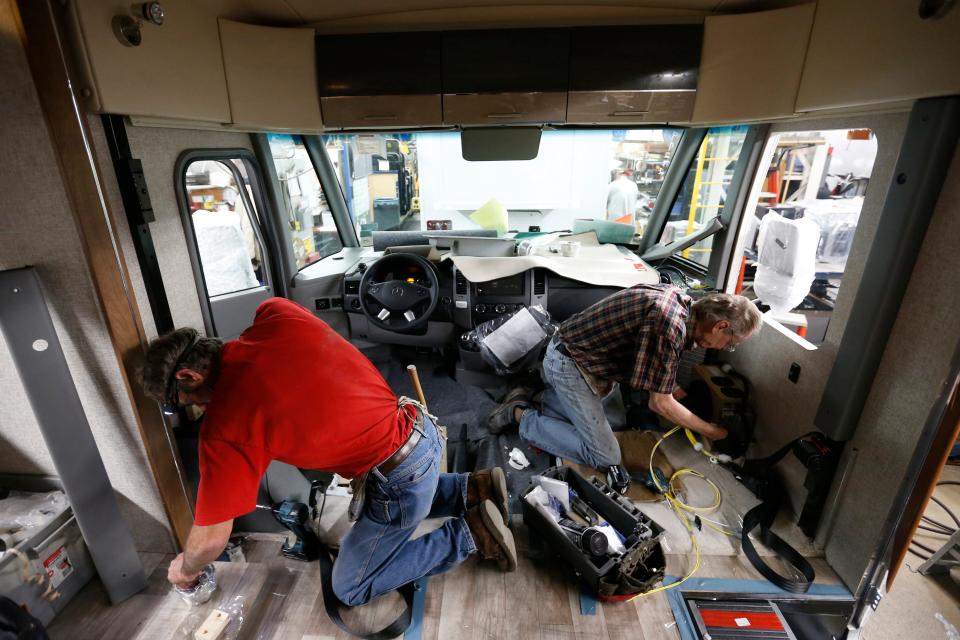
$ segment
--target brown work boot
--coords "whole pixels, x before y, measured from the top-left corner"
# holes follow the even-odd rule
[[[519,408],[521,411],[532,407],[530,399],[532,392],[528,387],[518,387],[509,391],[501,402],[488,417],[488,429],[491,434],[496,435],[502,433],[511,427],[518,425],[518,421],[515,410]]]
[[[478,552],[484,560],[495,560],[502,571],[514,571],[517,567],[517,555],[515,543],[512,533],[506,525],[499,511],[492,501],[486,500],[479,505],[468,510],[465,517]]]
[[[491,500],[499,510],[505,522],[509,522],[508,490],[505,474],[502,468],[496,467],[489,469],[483,469],[470,474],[467,483],[467,510],[480,504],[485,500]]]

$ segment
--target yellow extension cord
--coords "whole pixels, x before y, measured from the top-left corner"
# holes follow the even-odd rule
[[[679,469],[672,474],[665,489],[660,483],[654,470],[654,457],[658,448],[665,440],[678,431],[681,427],[675,426],[658,440],[650,452],[649,467],[653,483],[664,496],[688,532],[695,555],[695,561],[692,570],[680,580],[637,595],[627,600],[627,603],[638,598],[674,588],[682,584],[695,574],[700,567],[701,559],[699,543],[689,518],[685,512],[695,515],[712,513],[719,508],[722,498],[719,487],[711,480],[699,472],[689,468]],[[713,488],[716,498],[712,505],[701,507],[689,505],[677,498],[673,482],[682,475],[692,475],[703,480]],[[712,454],[706,452],[689,429],[685,429],[688,439],[696,450],[714,461]],[[700,522],[725,535],[732,536],[736,534],[721,529],[728,526],[701,518]]]

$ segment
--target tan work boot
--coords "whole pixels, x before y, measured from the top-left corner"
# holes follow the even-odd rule
[[[515,543],[512,533],[506,525],[499,511],[492,501],[486,500],[479,505],[468,510],[465,517],[478,552],[483,559],[496,561],[500,569],[508,572],[515,571],[517,567],[517,555]]]
[[[489,469],[483,469],[470,474],[467,483],[467,509],[477,506],[485,500],[491,500],[499,510],[505,522],[509,522],[509,512],[507,483],[504,471],[499,466]]]

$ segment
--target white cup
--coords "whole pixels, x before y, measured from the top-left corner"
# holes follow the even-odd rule
[[[581,243],[577,241],[562,241],[560,244],[561,255],[565,257],[575,257],[579,254]]]

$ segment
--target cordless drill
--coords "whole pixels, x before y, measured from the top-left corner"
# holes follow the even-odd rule
[[[307,524],[309,513],[308,505],[290,500],[287,500],[274,505],[271,510],[277,521],[294,533],[296,537],[295,543],[291,546],[287,541],[282,545],[281,552],[285,557],[303,561],[313,561],[319,557],[320,549],[320,542],[316,535]]]

